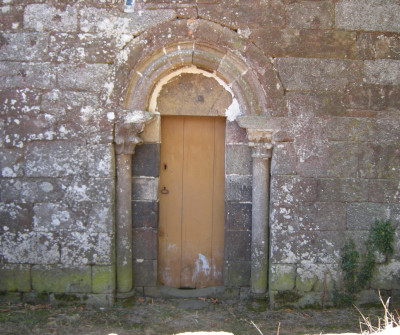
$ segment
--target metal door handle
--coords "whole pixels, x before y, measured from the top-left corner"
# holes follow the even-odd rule
[[[164,186],[161,190],[160,192],[163,194],[169,194],[169,190]]]

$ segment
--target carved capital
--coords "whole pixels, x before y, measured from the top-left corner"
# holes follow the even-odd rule
[[[267,129],[258,129],[248,128],[247,133],[249,142],[249,146],[252,147],[252,157],[257,158],[263,158],[268,159],[272,157],[273,139],[273,130]]]
[[[115,131],[114,138],[115,148],[116,154],[134,154],[136,145],[142,144],[143,140],[138,136],[144,129],[145,125],[153,120],[153,115],[150,113],[142,111],[136,111],[122,110],[119,114],[119,120],[115,124]]]

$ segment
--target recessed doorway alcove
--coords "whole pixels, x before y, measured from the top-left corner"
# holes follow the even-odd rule
[[[135,291],[149,296],[180,295],[179,288],[195,288],[193,295],[203,294],[206,287],[210,294],[222,293],[235,295],[266,294],[268,265],[268,225],[269,163],[272,147],[272,130],[265,126],[265,94],[251,70],[235,55],[206,46],[185,43],[165,48],[137,66],[128,88],[124,115],[116,129],[116,138],[121,137],[127,150],[116,147],[117,161],[117,210],[116,225],[117,277],[118,295]],[[179,206],[171,212],[179,215],[169,221],[171,204],[165,204],[163,198],[172,198],[175,189],[182,191],[173,202]],[[177,177],[173,182],[165,179],[164,172],[173,170]],[[173,152],[163,151],[174,136],[180,139],[172,144]],[[173,222],[174,227],[168,231],[165,222]],[[180,155],[180,163],[174,167],[176,157]],[[184,174],[191,175],[191,181],[184,178]],[[261,185],[261,194],[255,185]],[[192,202],[185,208],[190,197]]]

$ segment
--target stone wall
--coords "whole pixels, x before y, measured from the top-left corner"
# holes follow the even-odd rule
[[[347,237],[353,237],[361,250],[373,220],[390,218],[395,225],[400,222],[400,6],[396,0],[304,0],[252,0],[244,1],[216,0],[136,0],[136,13],[123,13],[123,1],[102,1],[2,0],[0,8],[0,291],[11,291],[27,300],[39,292],[54,298],[63,293],[74,294],[79,299],[110,302],[115,292],[115,197],[114,126],[126,108],[131,78],[138,74],[138,64],[160,50],[169,53],[168,45],[182,42],[205,43],[223,55],[233,54],[249,67],[228,84],[246,91],[248,109],[241,114],[262,116],[275,135],[271,170],[269,295],[277,306],[276,295],[286,291],[297,292],[297,304],[321,303],[322,293],[341,283],[340,250]],[[149,177],[157,181],[158,171],[146,168],[146,157],[159,154],[159,144],[150,140],[137,149],[138,160],[145,166],[133,165],[133,250],[150,270],[153,277],[134,276],[134,285],[155,284],[156,250],[142,248],[140,242],[157,239],[157,196],[139,197],[141,179]],[[238,198],[233,181],[251,177],[250,165],[243,165],[241,158],[250,156],[245,134],[234,119],[227,123],[232,131],[225,150],[230,163],[226,168],[227,188],[233,190],[226,204],[227,243],[248,248],[238,235],[250,236],[251,197]],[[380,264],[363,298],[369,300],[373,289],[400,290],[400,232],[398,228],[394,256],[388,264]],[[231,265],[225,275],[231,287],[249,287],[249,257],[232,249],[227,258]],[[210,73],[219,69],[209,60],[189,56]],[[262,102],[248,84],[255,82],[261,87],[266,100]]]

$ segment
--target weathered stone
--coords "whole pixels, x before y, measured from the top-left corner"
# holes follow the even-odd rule
[[[91,267],[89,266],[76,267],[64,268],[60,266],[42,266],[36,265],[32,267],[32,288],[39,292],[69,293],[91,292]]]
[[[57,235],[52,233],[30,232],[21,232],[17,234],[7,232],[0,235],[0,253],[5,261],[9,263],[24,264],[58,264],[60,257]]]
[[[270,290],[291,290],[295,287],[296,269],[294,265],[278,264],[272,264],[270,270],[270,277],[269,284]]]
[[[74,231],[63,234],[63,240],[61,243],[61,262],[64,266],[93,264],[98,265],[111,265],[113,261],[112,255],[113,257],[113,237],[114,236],[102,233],[97,233],[75,232]]]
[[[3,178],[7,178],[20,177],[23,175],[22,166],[22,153],[19,149],[15,150],[0,149],[0,173]]]
[[[115,268],[112,266],[100,266],[94,265],[96,266],[92,266],[92,292],[95,293],[101,293],[101,294],[114,292],[115,286]]]
[[[114,194],[115,180],[111,178],[83,178],[77,177],[70,183],[65,191],[65,200],[72,202],[87,202],[85,201],[100,203],[105,204],[109,204],[113,203],[114,199]]]
[[[386,105],[386,91],[384,86],[379,85],[357,84],[353,84],[347,88],[345,96],[343,98],[343,103],[347,108],[358,109],[372,110],[377,111],[385,109]]]
[[[317,180],[310,178],[303,178],[296,176],[273,176],[271,183],[271,202],[278,204],[287,205],[305,202],[313,202],[316,200],[317,192]]]
[[[228,201],[230,202],[226,202],[226,221],[229,230],[241,230],[250,231],[251,229],[252,207],[250,203],[244,203],[234,202]]]
[[[2,264],[0,271],[0,291],[8,291],[12,292],[14,291],[25,292],[29,292],[31,289],[31,278],[30,267],[29,265],[15,264]]]
[[[331,177],[337,177],[346,178],[357,177],[359,169],[358,160],[359,145],[347,142],[334,142],[329,144],[328,149],[328,156],[326,157],[327,163],[327,172],[326,176]]]
[[[226,144],[247,144],[248,142],[246,131],[244,128],[239,127],[239,126],[236,121],[227,121],[226,125]]]
[[[375,289],[386,290],[400,289],[400,284],[398,279],[400,275],[400,261],[392,259],[388,264],[381,264],[375,269],[374,274],[371,280],[371,288]]]
[[[225,286],[230,287],[237,287],[248,286],[250,282],[251,266],[251,262],[247,261],[229,261],[226,265],[225,271],[226,275],[225,280]]]
[[[158,239],[157,230],[151,229],[133,229],[133,257],[136,259],[154,260],[157,259],[157,245]]]
[[[158,198],[158,178],[145,178],[135,177],[134,179],[133,177],[132,196],[132,200],[157,200]]]
[[[0,33],[1,39],[5,42],[0,44],[0,60],[21,61],[48,61],[48,43],[49,35],[41,33]]]
[[[84,64],[79,66],[75,65],[60,65],[57,69],[57,80],[59,87],[63,89],[76,90],[86,90],[90,92],[100,92],[105,90],[107,84],[107,80],[110,74],[109,71],[109,64]]]
[[[96,33],[106,37],[116,37],[122,41],[128,42],[133,36],[137,36],[141,33],[164,22],[173,20],[176,16],[175,11],[168,9],[164,10],[142,11],[134,13],[132,17],[123,17],[117,12],[108,11],[104,9],[100,9],[92,7],[84,7],[79,11],[80,17],[79,21],[80,29],[85,33]]]
[[[400,85],[400,60],[380,59],[378,60],[368,60],[364,62],[364,67],[365,83],[378,84]]]
[[[226,174],[245,175],[250,175],[252,170],[251,148],[247,145],[226,145]]]
[[[220,4],[210,4],[198,5],[198,13],[199,17],[215,22],[217,22],[225,26],[235,29],[243,27],[251,27],[259,25],[264,25],[280,27],[283,26],[285,21],[284,16],[284,5],[280,2],[238,2],[234,4],[228,0],[218,2]],[[230,10],[226,11],[229,6]]]
[[[51,231],[55,232],[64,229],[68,229],[74,225],[72,214],[70,210],[69,206],[65,205],[50,203],[36,203],[33,208],[34,213],[33,222],[35,231],[41,231],[46,232]]]
[[[336,5],[336,10],[335,14],[336,24],[337,28],[352,30],[381,31],[387,31],[400,32],[400,28],[398,24],[400,17],[400,5],[394,1],[388,0],[377,0],[372,2],[368,2],[361,0],[340,0]]]
[[[357,39],[358,51],[359,55],[364,59],[380,59],[378,58],[387,59],[387,58],[394,59],[399,59],[400,47],[400,38],[398,34],[368,32],[360,33]]]
[[[133,286],[157,286],[157,261],[149,260],[135,259],[133,266]]]
[[[27,151],[25,159],[24,170],[26,176],[31,177],[57,177],[71,175],[75,175],[78,171],[80,172],[86,168],[86,157],[87,155],[86,144],[77,142],[39,142],[37,143],[32,143],[27,146]]]
[[[366,178],[393,179],[398,180],[400,176],[400,150],[397,144],[391,144],[376,145],[365,145],[360,152],[361,156],[359,162],[359,167],[361,176]]]
[[[38,31],[52,31],[73,32],[77,30],[78,14],[75,6],[70,6],[68,5],[61,9],[53,7],[48,4],[30,4],[25,7],[24,16],[24,27]]]
[[[325,1],[311,2],[305,1],[291,4],[287,5],[287,18],[289,27],[295,28],[306,29],[329,29],[333,27],[334,21],[334,5],[329,1]]]
[[[160,148],[160,144],[152,144],[154,143],[149,144],[146,143],[135,148],[135,153],[132,157],[132,176],[138,176],[159,177],[160,162],[159,164]]]
[[[163,87],[157,99],[158,112],[163,115],[167,115],[171,114],[176,115],[218,116],[225,116],[226,111],[232,103],[232,95],[213,78],[198,74],[185,73],[173,78],[167,83]]]
[[[251,255],[251,233],[248,231],[227,231],[225,236],[226,242],[226,258],[231,261],[233,260],[236,261],[240,260],[241,261],[250,261]]]
[[[355,203],[347,205],[347,229],[351,231],[365,230],[369,230],[372,224],[377,220],[384,221],[390,218],[390,210],[387,204],[366,203]]]
[[[308,205],[303,205],[299,206],[298,211],[298,217],[297,217],[299,229],[304,231],[307,230],[336,231],[343,231],[346,226],[346,204],[338,202],[318,202]]]
[[[351,202],[362,202],[368,200],[368,181],[364,179],[355,179],[357,178],[343,179],[336,178],[334,179],[320,179],[318,186],[318,200],[321,201],[338,202],[342,201]]]
[[[379,117],[377,120],[377,134],[379,134],[376,139],[379,144],[383,145],[387,144],[394,145],[399,143],[400,135],[400,109],[396,110],[392,110],[379,113]]]
[[[30,205],[18,203],[0,203],[0,226],[1,231],[7,232],[9,231],[13,232],[24,231],[30,231],[32,228],[32,206]]]
[[[94,34],[73,34],[59,33],[51,36],[50,39],[49,54],[52,60],[59,62],[63,62],[110,63],[115,59],[118,52],[126,41],[122,38],[114,39]]]
[[[323,59],[301,58],[280,58],[278,61],[279,72],[284,86],[288,91],[297,90],[313,90],[317,91],[326,90],[343,90],[348,83],[360,81],[362,74],[362,63],[358,61],[343,60],[335,59]]]
[[[114,148],[112,144],[96,144],[92,145],[88,145],[86,149],[87,150],[88,172],[89,176],[99,178],[113,178],[115,175],[115,167]]]
[[[287,142],[282,143],[278,143],[274,146],[272,159],[271,162],[271,175],[289,175],[296,174],[297,170],[296,163],[297,165],[297,158],[293,143]]]
[[[0,115],[16,116],[20,114],[27,115],[32,115],[37,116],[39,112],[40,108],[40,98],[41,94],[39,90],[35,90],[27,88],[23,89],[4,89],[0,91]],[[14,122],[19,122],[18,118],[16,118]]]
[[[400,203],[400,185],[395,179],[389,180],[375,179],[377,180],[369,180],[369,193],[368,200],[375,203]]]
[[[275,229],[271,229],[270,256],[270,263],[288,264],[294,264],[299,261],[299,257],[298,253],[299,243],[297,242],[301,241],[299,233],[295,232],[292,232],[292,230],[285,231],[278,228],[276,223],[275,225],[274,223]]]
[[[252,190],[251,183],[252,185],[252,180],[251,176],[228,175],[226,178],[226,200],[237,201],[241,201],[245,202],[246,201],[251,202]]]
[[[7,4],[8,5],[2,6],[0,8],[0,28],[1,30],[10,31],[16,31],[22,28],[23,26],[23,16],[24,6],[21,4],[15,4],[11,5]]]
[[[316,57],[325,58],[355,58],[357,54],[356,33],[343,31],[317,30],[306,30],[287,28],[285,29],[256,29],[251,35],[251,39],[263,50],[266,55],[273,57]]]
[[[133,226],[136,228],[157,228],[158,224],[158,208],[159,210],[158,202],[154,201],[132,201],[132,210]]]
[[[53,64],[45,62],[37,63],[25,63],[5,61],[0,63],[0,88],[23,88],[27,87],[31,88],[50,89],[54,87],[56,77]]]

